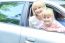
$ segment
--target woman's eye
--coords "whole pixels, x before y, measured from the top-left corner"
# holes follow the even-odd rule
[[[35,8],[34,11],[36,10]]]
[[[39,8],[41,8],[40,6]]]
[[[36,9],[35,7],[34,12]]]

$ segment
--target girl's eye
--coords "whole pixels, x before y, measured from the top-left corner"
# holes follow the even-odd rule
[[[45,16],[42,18],[47,18]]]
[[[47,18],[51,18],[49,17],[51,16],[47,17]]]

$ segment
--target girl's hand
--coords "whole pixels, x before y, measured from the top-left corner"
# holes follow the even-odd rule
[[[60,28],[56,30],[58,31],[56,32],[65,32],[65,28]]]
[[[57,30],[53,28],[49,28],[45,29],[46,31],[57,32]]]

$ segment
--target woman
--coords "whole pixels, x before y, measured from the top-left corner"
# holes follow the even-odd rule
[[[43,23],[42,20],[42,14],[41,13],[45,11],[46,7],[45,3],[42,1],[37,1],[33,3],[32,6],[33,16],[29,18],[29,26],[35,28],[39,29],[41,25],[38,25]]]

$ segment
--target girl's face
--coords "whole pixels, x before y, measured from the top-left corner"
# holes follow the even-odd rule
[[[43,20],[45,25],[49,25],[52,24],[53,19],[52,15],[44,15]]]

